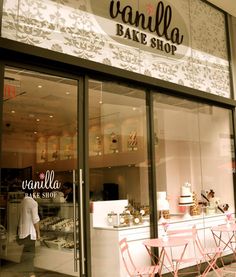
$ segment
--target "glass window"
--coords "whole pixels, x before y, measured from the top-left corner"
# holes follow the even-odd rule
[[[134,259],[145,265],[150,263],[146,250],[141,241],[150,237],[149,224],[149,189],[148,170],[147,147],[147,124],[145,91],[133,87],[112,82],[106,82],[90,80],[89,85],[89,169],[90,195],[93,202],[93,218],[91,234],[92,256],[92,272],[97,276],[117,276],[120,271],[125,270],[122,259],[120,258],[119,241],[125,235],[124,230],[130,234],[128,241],[131,248],[131,253]]]
[[[154,94],[154,101],[155,150],[156,168],[157,198],[157,204],[159,211],[159,223],[168,220],[172,222],[185,220],[189,220],[187,224],[196,224],[198,218],[204,218],[205,225],[213,217],[215,222],[210,224],[225,223],[225,212],[234,213],[235,209],[233,183],[234,163],[234,148],[232,118],[232,111],[227,109],[210,105],[170,96],[159,94]]]

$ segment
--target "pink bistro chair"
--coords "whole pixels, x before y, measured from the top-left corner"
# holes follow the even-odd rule
[[[120,250],[124,265],[129,276],[131,277],[138,276],[142,277],[143,276],[148,276],[153,277],[158,273],[159,267],[158,265],[153,265],[141,267],[136,267],[131,256],[126,238],[124,238],[119,242]]]
[[[222,254],[223,250],[221,247],[207,248],[203,246],[199,237],[198,234],[196,227],[194,225],[193,230],[193,234],[196,244],[198,250],[200,254],[200,262],[206,262],[207,266],[201,276],[205,277],[212,269],[215,272],[216,276],[223,276],[222,274],[222,270],[218,267],[216,263],[219,257],[220,258],[222,263]]]
[[[180,236],[185,238],[191,241],[191,244],[193,248],[194,252],[192,256],[184,257],[182,259],[174,260],[178,266],[181,264],[193,262],[197,263],[196,264],[196,271],[193,271],[197,273],[199,274],[197,275],[204,277],[212,270],[214,271],[216,275],[214,276],[223,276],[220,269],[217,265],[216,263],[219,257],[220,259],[221,257],[222,251],[224,250],[219,247],[211,248],[205,248],[201,242],[201,241],[198,235],[198,232],[195,225],[193,227],[188,229],[170,230],[168,231],[168,235],[171,236]],[[207,265],[203,273],[201,275],[201,263],[203,263],[204,261]],[[188,274],[190,273],[189,271]]]
[[[187,273],[183,272],[184,273],[179,273],[179,275],[187,275],[191,273],[196,273],[199,277],[201,274],[201,265],[197,257],[197,253],[195,240],[193,234],[193,229],[191,228],[186,229],[170,230],[167,231],[168,236],[178,237],[182,236],[181,237],[189,241],[187,248],[191,247],[192,251],[193,249],[191,256],[190,254],[185,252],[185,254],[181,259],[173,257],[172,258],[173,261],[178,267],[183,264],[187,264],[192,263],[196,264],[196,268],[193,267],[192,271],[188,271]]]

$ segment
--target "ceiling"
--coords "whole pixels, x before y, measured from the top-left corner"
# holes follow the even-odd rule
[[[16,134],[26,135],[29,137],[36,137],[68,134],[75,135],[77,128],[77,81],[43,74],[15,68],[7,68],[5,72],[4,91],[3,130],[5,134],[12,135]],[[127,117],[131,114],[142,112],[140,107],[144,107],[144,95],[143,91],[130,87],[111,82],[101,82],[94,80],[90,80],[89,83],[89,121],[91,125],[95,124],[101,119],[104,123],[109,119],[119,117]],[[9,94],[9,88],[16,93],[13,95]]]
[[[236,17],[236,0],[206,0],[209,2],[225,11],[235,17]]]

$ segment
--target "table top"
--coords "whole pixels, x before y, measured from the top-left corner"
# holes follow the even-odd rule
[[[225,232],[232,232],[236,231],[236,223],[233,223],[228,225],[226,224],[220,225],[212,227],[211,229],[214,233],[214,231]]]
[[[188,239],[183,236],[184,237],[169,237],[169,238],[164,240],[163,238],[157,238],[145,240],[143,243],[145,246],[152,247],[173,247],[182,246],[188,243],[189,241]]]

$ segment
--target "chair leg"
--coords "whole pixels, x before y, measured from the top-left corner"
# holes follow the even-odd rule
[[[211,269],[215,272],[217,276],[221,277],[222,275],[217,272],[217,268],[218,270],[219,268],[216,264],[216,262],[218,258],[219,257],[214,257],[212,260],[208,261],[208,265],[204,272],[203,272],[201,276],[204,277],[209,273]]]

